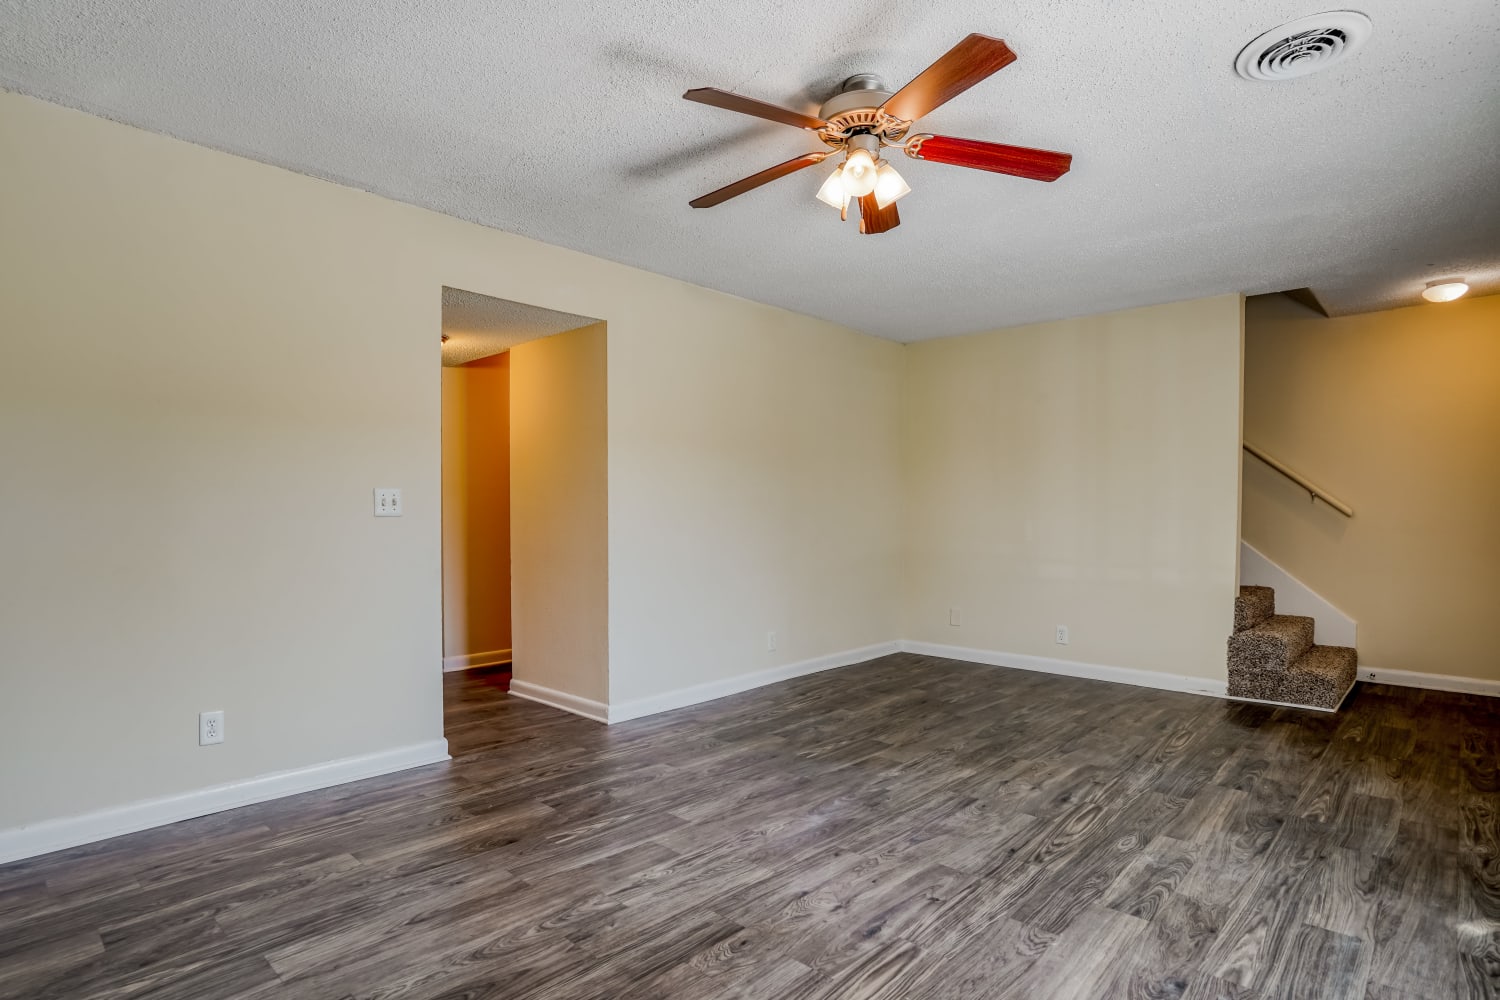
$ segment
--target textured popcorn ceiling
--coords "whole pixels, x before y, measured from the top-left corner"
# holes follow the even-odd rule
[[[449,338],[441,346],[443,366],[456,366],[504,352],[517,344],[593,324],[597,319],[548,309],[444,286],[442,293],[442,332]]]
[[[1374,20],[1374,38],[1352,61],[1292,83],[1246,83],[1231,70],[1238,48],[1262,31],[1340,0],[1164,0],[1151,4],[1080,0],[1014,4],[864,0],[841,3],[524,0],[444,3],[154,0],[0,0],[0,82],[7,87],[508,230],[906,341],[1209,294],[1310,288],[1334,314],[1414,303],[1427,280],[1461,274],[1481,293],[1500,291],[1500,11],[1494,0],[1346,0]],[[900,159],[914,192],[901,203],[902,227],[868,238],[812,198],[827,169],[813,168],[713,209],[690,210],[689,199],[819,145],[808,133],[681,101],[685,88],[713,85],[810,111],[851,73],[876,72],[898,86],[971,30],[1006,38],[1020,60],[922,121],[923,130],[1074,152],[1075,171],[1051,185]]]

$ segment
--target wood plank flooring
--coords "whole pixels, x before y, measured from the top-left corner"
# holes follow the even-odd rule
[[[452,762],[237,810],[0,868],[0,996],[29,998],[466,998],[578,1000],[639,998],[1145,1000],[1448,1000],[1500,996],[1500,701],[1362,685],[1342,714],[1326,716],[900,654],[611,729],[511,697],[484,670],[446,675]]]

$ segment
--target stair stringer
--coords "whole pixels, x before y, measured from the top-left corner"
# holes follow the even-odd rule
[[[1240,565],[1240,586],[1270,586],[1274,591],[1278,613],[1311,617],[1315,624],[1314,641],[1316,645],[1357,647],[1357,621],[1335,606],[1242,539]]]

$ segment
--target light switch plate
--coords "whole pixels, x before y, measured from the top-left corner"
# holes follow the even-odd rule
[[[374,493],[374,514],[378,517],[398,517],[403,515],[401,489],[384,488],[375,488]]]

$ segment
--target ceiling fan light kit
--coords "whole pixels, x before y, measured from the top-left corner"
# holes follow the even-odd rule
[[[879,207],[884,209],[909,193],[912,189],[890,163],[882,161],[878,171],[874,192]]]
[[[842,182],[843,166],[839,165],[829,176],[819,190],[816,196],[819,200],[844,213],[851,199],[851,195]]]
[[[1070,170],[1071,154],[927,134],[908,135],[915,121],[1014,61],[1016,57],[1003,40],[972,33],[894,94],[873,73],[848,77],[837,94],[822,106],[817,117],[713,88],[692,89],[683,95],[685,99],[813,131],[828,149],[799,157],[742,179],[690,202],[694,208],[711,207],[840,153],[844,159],[818,190],[817,199],[847,215],[851,200],[859,206],[861,234],[886,232],[900,224],[895,203],[912,190],[903,177],[881,154],[884,147],[898,148],[909,157],[1051,182]]]
[[[846,160],[840,170],[841,183],[850,196],[856,198],[870,194],[874,191],[878,169],[876,162],[876,155],[862,146],[855,146],[848,152]],[[867,134],[855,138],[872,139]]]

